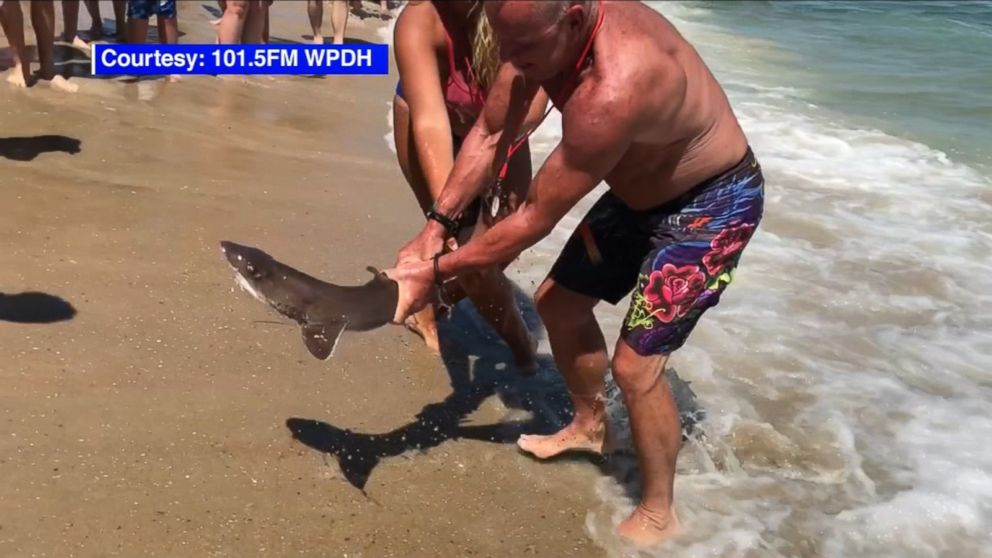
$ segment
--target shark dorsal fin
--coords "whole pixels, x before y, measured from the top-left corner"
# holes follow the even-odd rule
[[[336,346],[341,336],[347,325],[347,322],[334,322],[327,324],[303,324],[302,331],[305,345],[310,353],[316,358],[322,360],[326,360],[333,356]]]

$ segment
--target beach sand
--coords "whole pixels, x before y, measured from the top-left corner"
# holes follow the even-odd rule
[[[541,418],[560,416],[563,390],[551,374],[523,383],[501,365],[510,355],[464,311],[445,327],[450,339],[444,360],[430,354],[417,338],[398,326],[345,335],[333,359],[321,363],[306,353],[298,327],[257,321],[285,321],[236,287],[217,242],[231,240],[260,247],[286,263],[327,280],[350,285],[369,279],[365,266],[389,267],[398,248],[417,231],[423,219],[383,138],[395,76],[362,76],[149,79],[135,82],[84,78],[86,58],[75,57],[76,94],[0,85],[0,293],[36,292],[61,297],[75,308],[71,319],[36,325],[0,320],[0,556],[503,556],[507,555],[600,556],[584,529],[600,470],[586,459],[539,463],[520,454],[512,443],[516,428],[484,426],[529,416],[524,407],[537,409]],[[300,42],[309,31],[303,2],[275,2],[271,37]],[[210,2],[179,2],[184,43],[212,42]],[[348,36],[375,42],[378,21],[351,19]],[[89,16],[81,9],[80,28],[87,29]]]

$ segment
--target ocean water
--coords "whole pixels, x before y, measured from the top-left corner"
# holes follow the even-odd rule
[[[988,2],[647,2],[672,20],[699,51],[724,86],[767,176],[765,217],[720,305],[706,314],[672,364],[698,395],[708,414],[699,435],[682,448],[676,482],[676,509],[686,527],[685,535],[651,555],[660,556],[871,556],[875,557],[992,556],[992,375],[992,133],[992,3]],[[588,533],[611,556],[631,555],[612,535],[612,528],[635,505],[636,473],[604,476],[597,487],[602,503],[587,516]],[[509,274],[526,290],[540,280],[600,188],[570,213],[550,236],[522,255]],[[560,137],[560,116],[554,111],[533,139],[535,169]],[[602,304],[596,311],[610,344],[615,340],[628,299],[615,306]],[[610,401],[615,421],[624,423],[622,404]],[[617,468],[634,466],[617,458]]]

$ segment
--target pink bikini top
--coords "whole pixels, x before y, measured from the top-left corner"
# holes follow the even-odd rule
[[[449,75],[447,82],[443,86],[444,96],[447,108],[458,116],[462,123],[473,123],[481,113],[486,99],[486,92],[479,86],[472,70],[470,57],[468,53],[459,53],[464,62],[465,68],[464,72],[460,72],[456,64],[456,49],[450,34],[445,25],[445,36],[447,44]],[[465,80],[464,73],[468,75],[471,83]],[[442,17],[442,26],[445,23]]]

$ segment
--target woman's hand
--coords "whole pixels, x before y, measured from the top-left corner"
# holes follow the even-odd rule
[[[399,267],[406,264],[430,260],[433,256],[441,251],[445,245],[443,229],[438,230],[428,224],[419,234],[399,251],[397,258],[396,266]]]

